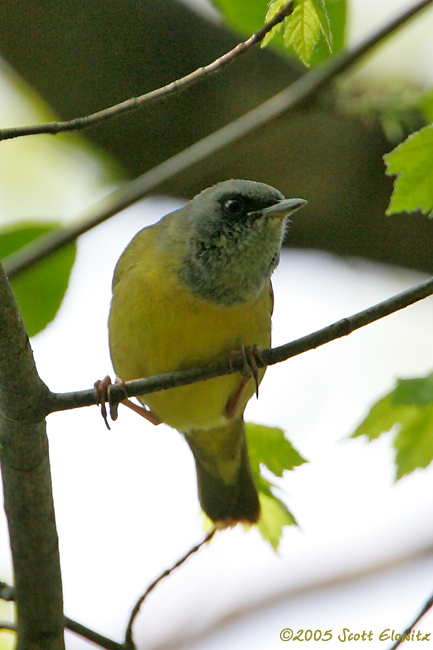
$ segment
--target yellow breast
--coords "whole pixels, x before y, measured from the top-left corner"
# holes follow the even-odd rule
[[[270,346],[272,298],[270,285],[256,300],[238,307],[220,307],[196,297],[180,283],[171,254],[156,254],[155,238],[158,234],[155,226],[140,232],[121,259],[115,278],[109,323],[111,356],[116,374],[124,380],[145,377],[195,366],[226,358],[231,351],[256,344],[263,348]],[[226,422],[225,407],[230,398],[236,391],[241,379],[238,373],[191,385],[143,396],[141,400],[164,422],[185,433],[198,429],[207,429],[221,426]],[[237,412],[241,414],[254,391],[254,385],[251,381]]]

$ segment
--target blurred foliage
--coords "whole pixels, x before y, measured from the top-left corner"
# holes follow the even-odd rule
[[[120,175],[113,162],[86,139],[75,133],[56,137],[48,136],[18,138],[1,142],[2,155],[0,159],[0,220],[9,223],[13,220],[33,220],[42,215],[45,221],[70,218],[95,199],[95,194],[100,193],[102,187]],[[57,116],[26,82],[0,60],[0,118],[1,126],[41,123],[56,120]]]
[[[276,496],[275,491],[278,486],[273,482],[276,477],[282,478],[284,472],[307,462],[292,445],[287,439],[282,429],[250,423],[246,423],[246,431],[249,457],[254,480],[258,489],[261,507],[261,517],[258,524],[258,528],[265,541],[269,542],[274,550],[278,549],[284,527],[290,525],[296,524],[295,519],[282,500]],[[266,478],[265,474],[270,475],[270,479]]]
[[[393,79],[389,82],[383,81],[379,84],[373,80],[369,80],[368,85],[361,86],[347,78],[338,84],[338,104],[342,111],[358,115],[367,123],[373,123],[378,122],[381,126],[388,141],[394,145],[400,142],[410,133],[417,130],[428,122],[426,93],[402,80]]]
[[[33,336],[46,327],[54,318],[59,308],[67,288],[71,271],[75,260],[76,252],[76,247],[74,243],[36,263],[33,267],[23,272],[11,282],[12,287],[23,317],[29,336]],[[17,251],[30,242],[57,228],[59,224],[45,224],[37,222],[7,228],[0,232],[0,259],[3,259]]]
[[[396,452],[396,480],[418,468],[426,468],[433,459],[433,373],[425,377],[409,379],[400,379],[393,390],[373,405],[367,416],[354,432],[353,437],[365,435],[369,441],[376,439],[383,433],[394,430],[393,446]]]
[[[420,108],[424,116],[427,123],[433,122],[433,88],[429,88],[421,94],[421,96],[418,102]]]

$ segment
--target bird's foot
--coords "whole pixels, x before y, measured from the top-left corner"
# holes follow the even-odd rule
[[[102,380],[97,380],[94,384],[94,388],[96,403],[100,405],[101,409],[101,414],[104,420],[106,427],[110,430],[110,426],[108,422],[108,418],[106,404],[107,401],[109,405],[110,416],[112,420],[117,419],[117,411],[118,403],[114,404],[111,394],[111,388],[112,384],[111,379],[108,375]]]
[[[260,349],[257,344],[252,346],[242,346],[241,350],[235,350],[230,353],[230,361],[233,362],[235,358],[241,355],[243,359],[243,366],[241,371],[242,379],[240,384],[237,390],[227,403],[225,409],[225,415],[230,419],[235,417],[238,407],[243,397],[245,389],[250,379],[254,379],[256,396],[258,399],[259,379],[259,369],[262,365],[260,353]]]
[[[114,422],[118,416],[118,409],[119,403],[123,404],[156,426],[162,422],[152,411],[130,401],[126,395],[126,391],[125,382],[120,378],[116,376],[115,383],[125,394],[125,398],[120,400],[115,400],[112,395],[112,385],[111,379],[108,375],[102,380],[97,380],[94,385],[96,401],[101,407],[101,414],[108,429],[110,429],[108,421],[106,402],[109,404],[109,411],[110,417]]]

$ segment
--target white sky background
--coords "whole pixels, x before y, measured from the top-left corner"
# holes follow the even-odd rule
[[[278,558],[255,532],[238,530],[221,534],[155,591],[144,606],[135,630],[146,648],[268,650],[282,646],[278,635],[283,628],[332,630],[334,637],[325,647],[341,647],[337,637],[345,627],[354,632],[373,631],[375,641],[369,648],[390,647],[391,642],[379,642],[378,634],[387,627],[401,632],[433,590],[433,522],[431,502],[433,469],[417,472],[394,485],[390,436],[372,444],[345,440],[376,398],[390,389],[396,376],[424,375],[433,368],[433,303],[430,299],[339,341],[268,370],[258,401],[251,400],[246,419],[283,427],[291,440],[311,462],[286,476],[282,484],[300,527],[287,530]],[[57,518],[61,549],[66,615],[120,641],[131,606],[147,584],[203,537],[192,457],[180,434],[165,427],[152,427],[125,409],[111,431],[107,431],[95,407],[50,416],[48,423]],[[181,204],[173,200],[149,199],[123,213],[80,239],[78,258],[64,303],[56,321],[32,341],[39,372],[53,392],[87,388],[112,369],[108,355],[106,326],[112,273],[117,258],[136,231]],[[285,250],[274,280],[275,296],[274,341],[277,345],[301,336],[401,291],[422,279],[417,273],[311,252]],[[0,218],[60,215],[68,220],[106,192],[98,166],[88,155],[68,147],[72,138],[32,138],[32,152],[19,156],[20,140],[3,143],[0,164]],[[433,12],[431,8],[404,33],[369,60],[369,74],[402,69],[412,80],[431,79]],[[352,35],[356,41],[410,2],[358,0],[352,11]],[[35,119],[22,103],[16,104],[2,87],[2,123],[29,123]],[[67,650],[93,648],[73,635],[67,635]],[[1,579],[11,579],[6,551],[0,557]],[[0,550],[8,547],[6,524],[0,519]],[[416,628],[433,634],[432,613]],[[21,180],[7,174],[12,160]],[[212,624],[226,618],[227,625],[214,630]],[[344,647],[360,647],[360,643],[348,643]],[[293,230],[302,214],[294,216]]]

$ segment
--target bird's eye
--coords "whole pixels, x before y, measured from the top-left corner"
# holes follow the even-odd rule
[[[236,198],[231,198],[225,201],[224,206],[224,210],[227,214],[232,215],[238,215],[242,213],[244,209],[244,203],[242,199],[235,197]]]

